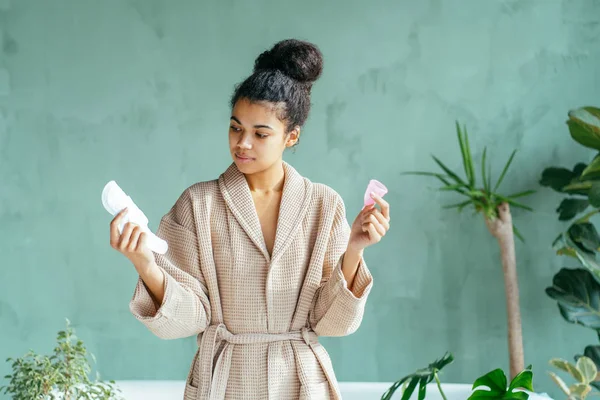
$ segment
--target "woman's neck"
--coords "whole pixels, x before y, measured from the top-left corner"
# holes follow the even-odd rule
[[[245,176],[251,192],[256,193],[266,194],[274,192],[281,192],[283,189],[285,177],[285,171],[281,160],[272,165],[272,166],[263,171],[252,174],[246,174]]]

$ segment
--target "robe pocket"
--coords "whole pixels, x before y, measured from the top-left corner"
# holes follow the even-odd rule
[[[330,400],[330,386],[329,381],[325,380],[325,381],[319,383],[315,383],[311,384],[310,391],[310,399],[321,400]]]
[[[184,400],[196,400],[196,399],[198,388],[197,388],[193,386],[188,383],[186,383],[186,385],[184,395]]]

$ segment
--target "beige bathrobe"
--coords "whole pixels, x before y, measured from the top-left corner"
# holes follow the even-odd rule
[[[157,234],[168,241],[169,249],[165,255],[156,255],[157,264],[165,273],[165,296],[162,304],[155,304],[140,278],[130,304],[131,313],[161,339],[175,339],[197,335],[198,350],[193,359],[187,379],[184,399],[253,399],[341,399],[340,392],[328,353],[318,341],[318,336],[344,336],[355,332],[361,323],[367,298],[372,286],[372,277],[364,261],[360,263],[354,282],[354,293],[347,288],[341,267],[350,232],[343,201],[335,191],[322,184],[312,183],[284,161],[285,178],[273,254],[268,254],[249,187],[243,175],[233,163],[217,180],[197,183],[186,189],[160,223]]]

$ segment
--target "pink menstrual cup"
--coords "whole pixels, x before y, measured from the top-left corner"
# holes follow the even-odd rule
[[[381,197],[383,197],[388,191],[385,185],[378,181],[372,178],[369,183],[364,196],[364,205],[369,206],[375,204],[374,200],[369,193],[373,192]]]

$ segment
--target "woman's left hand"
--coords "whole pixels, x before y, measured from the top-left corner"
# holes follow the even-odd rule
[[[367,206],[363,208],[356,218],[351,227],[351,231],[347,249],[360,252],[365,248],[371,245],[379,242],[389,229],[390,223],[389,204],[378,195],[372,194],[371,196],[374,200],[376,204],[380,206],[381,211],[374,205]]]

